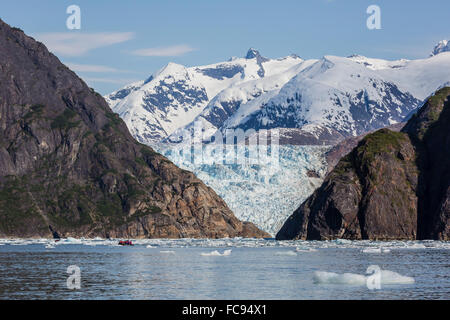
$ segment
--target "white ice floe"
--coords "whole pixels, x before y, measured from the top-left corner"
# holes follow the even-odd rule
[[[408,249],[427,249],[427,247],[423,244],[419,243],[415,243],[406,247]]]
[[[294,251],[280,251],[275,254],[277,255],[286,255],[291,256],[295,256],[298,254]]]
[[[344,273],[340,274],[332,272],[318,271],[314,271],[313,282],[317,284],[332,284],[355,285],[366,285],[367,283],[368,276],[359,274],[349,273]],[[415,282],[414,278],[406,276],[401,275],[395,272],[388,270],[380,270],[380,283],[385,285],[402,284],[411,284]]]
[[[183,239],[131,239],[136,246],[145,248],[147,246],[169,250],[173,248],[203,248],[206,252],[221,248],[278,248],[278,250],[291,250],[295,252],[312,252],[319,249],[355,249],[359,252],[366,249],[376,249],[381,248],[382,253],[400,249],[433,250],[450,250],[450,241],[382,241],[356,240],[338,241],[334,240],[326,241],[307,241],[303,240],[285,241],[280,241],[260,239],[233,238],[219,239],[201,239],[185,238]],[[63,239],[55,243],[53,239],[42,239],[0,239],[0,245],[9,246],[16,246],[39,245],[44,246],[49,243],[53,243],[58,246],[75,245],[119,247],[118,242],[121,239],[105,239],[101,240],[91,239],[77,239],[73,238]]]
[[[14,239],[12,240],[7,244],[9,244],[15,246],[19,246],[33,244],[33,242],[32,240],[22,239]]]
[[[159,252],[162,254],[175,254],[175,251],[167,250],[164,250]]]
[[[232,250],[230,249],[226,250],[225,249],[223,253],[218,252],[220,251],[215,250],[211,252],[202,252],[201,255],[204,256],[227,256],[231,255]]]
[[[361,251],[364,253],[382,253],[382,251],[381,247],[379,248],[366,248]]]
[[[361,252],[366,253],[389,253],[391,250],[387,248],[379,247],[369,247],[371,248],[366,248],[361,250]]]
[[[415,281],[413,277],[404,276],[392,271],[386,270],[381,270],[381,283],[384,284],[411,284],[415,282]]]
[[[294,250],[297,252],[316,252],[317,250],[317,249],[305,247],[298,247]]]
[[[87,242],[83,239],[82,241],[82,239],[78,239],[70,237],[68,237],[59,241],[61,242],[59,243],[70,244],[83,244],[83,240],[85,242]]]
[[[337,274],[339,273],[320,271],[315,271],[313,278],[314,283],[321,284],[337,284],[360,285],[366,285],[366,276],[364,275],[349,273]]]

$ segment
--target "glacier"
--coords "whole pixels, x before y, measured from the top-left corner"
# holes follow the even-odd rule
[[[355,55],[347,57],[325,56],[319,59],[303,59],[296,55],[275,59],[264,58],[257,50],[251,48],[244,57],[208,65],[188,67],[174,63],[170,63],[144,80],[132,83],[104,97],[113,109],[125,121],[131,133],[139,142],[149,145],[182,168],[193,172],[222,198],[239,219],[252,222],[262,229],[274,235],[292,212],[321,184],[327,169],[325,153],[335,144],[350,136],[355,136],[404,121],[420,106],[423,100],[444,84],[450,82],[450,59],[449,42],[444,40],[437,45],[429,57],[413,60],[401,59],[392,61]],[[279,162],[276,170],[269,164],[250,165],[218,163],[212,159],[198,163],[180,155],[180,145],[172,143],[177,140],[181,132],[194,132],[197,123],[203,127],[206,143],[212,137],[231,129],[276,130],[280,133]]]
[[[327,169],[327,165],[324,154],[331,148],[327,146],[314,146],[280,145],[278,163],[254,164],[249,165],[245,164],[207,163],[208,161],[197,162],[184,156],[180,146],[175,144],[158,144],[153,147],[182,169],[194,172],[203,182],[214,190],[227,204],[239,220],[252,222],[268,233],[275,235],[284,222],[289,216],[322,182]]]

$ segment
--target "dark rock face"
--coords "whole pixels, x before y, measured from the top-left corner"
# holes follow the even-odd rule
[[[84,82],[65,66],[41,44],[0,20],[0,236],[37,237],[67,236],[154,237],[261,237],[268,235],[249,223],[243,223],[236,218],[221,198],[189,172],[179,169],[164,157],[134,140],[121,119],[112,112],[102,97],[86,86]]]
[[[215,68],[210,68],[196,69],[201,72],[205,75],[215,79],[222,80],[226,78],[231,79],[229,78],[233,78],[236,74],[241,73],[241,76],[245,75],[244,74],[244,70],[242,66],[236,65],[220,65]]]
[[[435,239],[450,240],[450,88],[446,87],[440,90],[426,102],[416,115],[412,117],[400,132],[383,129],[365,136],[349,154],[340,160],[334,169],[329,173],[321,187],[297,209],[285,223],[277,235],[277,239],[313,239],[322,240],[339,238],[354,239],[376,239],[380,240],[399,239]]]

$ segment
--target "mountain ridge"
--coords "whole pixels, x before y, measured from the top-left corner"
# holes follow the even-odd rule
[[[55,232],[62,236],[163,238],[197,237],[262,237],[267,235],[252,224],[240,222],[212,189],[206,186],[190,172],[181,169],[149,147],[136,142],[119,116],[113,113],[102,96],[91,89],[73,72],[64,65],[40,43],[24,34],[20,29],[10,27],[0,19],[0,124],[0,237],[52,237]]]
[[[433,56],[439,54],[443,52],[449,52],[450,50],[450,42],[447,40],[441,40],[435,47],[430,55],[431,56]]]
[[[450,76],[445,71],[450,65],[450,52],[444,52],[425,59],[409,60],[403,59],[391,61],[355,55],[346,58],[334,56],[305,60],[293,55],[278,59],[266,59],[256,50],[251,48],[245,57],[205,66],[185,68],[186,76],[166,74],[166,78],[150,77],[145,86],[139,83],[124,88],[105,97],[112,108],[124,118],[133,135],[141,142],[149,145],[168,140],[176,141],[182,130],[193,131],[194,122],[200,122],[208,133],[207,138],[217,131],[223,132],[227,129],[280,129],[291,130],[295,139],[285,141],[295,144],[321,144],[330,140],[324,128],[339,134],[332,144],[348,137],[357,135],[402,121],[421,104],[424,99],[433,92],[436,87],[450,81]],[[315,131],[322,131],[325,139],[318,138],[312,142],[308,132],[301,129],[307,125],[316,127]]]

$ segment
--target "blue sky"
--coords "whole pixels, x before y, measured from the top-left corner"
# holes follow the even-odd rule
[[[105,94],[115,90],[128,83],[146,78],[170,61],[189,66],[213,63],[226,60],[233,56],[244,56],[249,47],[257,48],[264,57],[275,58],[295,53],[304,58],[319,58],[325,55],[347,56],[356,53],[371,57],[390,59],[406,58],[411,59],[426,57],[439,40],[450,39],[450,0],[411,1],[397,0],[281,0],[275,1],[257,0],[166,0],[162,1],[144,0],[117,1],[111,0],[40,0],[15,0],[0,4],[0,18],[12,26],[19,27],[29,34],[45,43],[63,62],[67,64],[100,93]],[[366,26],[367,6],[377,4],[381,9],[381,30],[369,30]],[[73,3],[81,8],[81,30],[68,30],[66,26],[68,16],[66,8]]]

